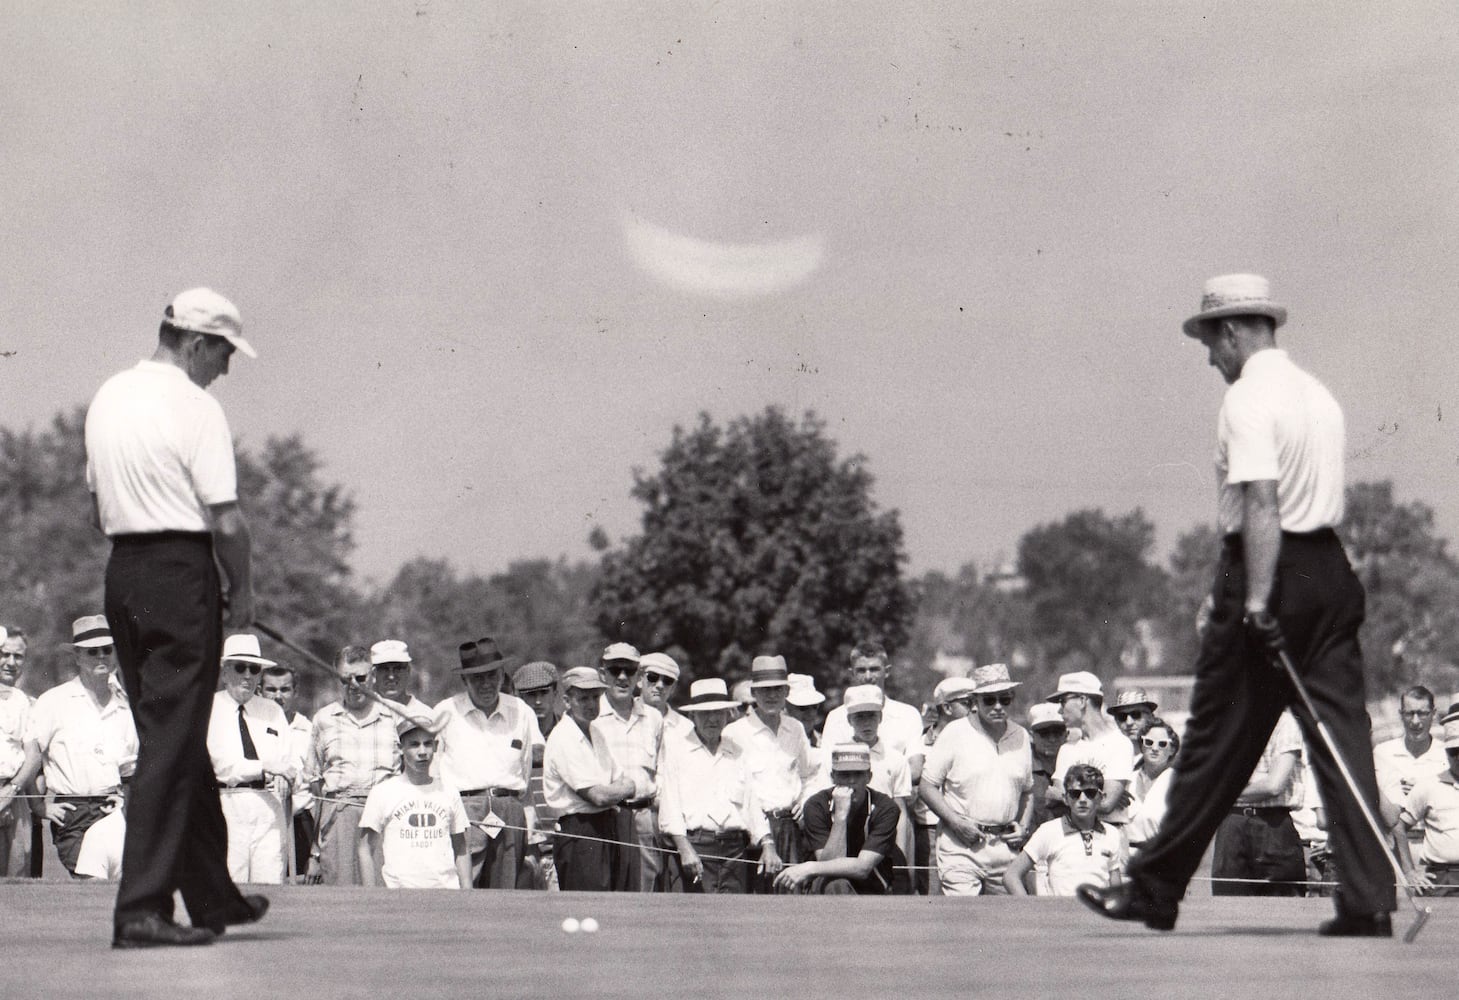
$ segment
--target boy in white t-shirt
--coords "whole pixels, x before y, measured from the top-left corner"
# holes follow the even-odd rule
[[[357,851],[363,886],[374,887],[378,881],[374,858],[377,846],[383,847],[383,881],[387,888],[421,888],[470,889],[471,867],[466,841],[467,815],[459,793],[430,774],[437,748],[436,729],[428,719],[401,719],[396,723],[404,770],[372,787],[365,802],[359,826],[361,836]]]
[[[1057,896],[1073,896],[1080,885],[1089,884],[1105,887],[1119,883],[1127,852],[1122,831],[1103,822],[1098,818],[1097,807],[1103,796],[1104,780],[1100,771],[1091,765],[1077,764],[1070,767],[1064,779],[1065,799],[1070,813],[1040,825],[1008,868],[1004,876],[1007,889],[1011,895],[1027,895],[1025,876],[1038,869],[1040,892]]]

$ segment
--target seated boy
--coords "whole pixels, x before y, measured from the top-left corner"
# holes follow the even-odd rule
[[[1049,895],[1072,896],[1080,885],[1089,884],[1105,887],[1119,883],[1127,852],[1123,832],[1102,822],[1098,817],[1097,808],[1103,794],[1104,778],[1098,768],[1085,764],[1077,764],[1070,767],[1064,778],[1064,793],[1069,815],[1048,821],[1039,826],[1005,872],[1005,885],[1011,895],[1028,895],[1026,877],[1038,868],[1040,887],[1047,885]]]
[[[429,888],[468,889],[471,885],[471,865],[466,843],[467,815],[459,793],[429,774],[438,744],[432,722],[425,719],[400,719],[396,726],[402,754],[403,771],[370,788],[359,825],[361,836],[356,853],[364,887],[377,885],[375,854],[378,846],[383,846],[383,883],[389,888]]]

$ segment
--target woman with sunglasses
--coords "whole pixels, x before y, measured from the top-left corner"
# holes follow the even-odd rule
[[[1174,775],[1173,765],[1180,746],[1179,736],[1169,724],[1159,717],[1153,717],[1149,727],[1141,738],[1141,759],[1136,768],[1131,790],[1134,802],[1130,821],[1126,829],[1131,851],[1137,850],[1155,831],[1164,815],[1166,792]]]

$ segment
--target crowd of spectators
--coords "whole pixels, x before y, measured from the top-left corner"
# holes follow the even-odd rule
[[[1028,699],[1003,663],[941,681],[919,707],[888,695],[889,657],[879,643],[862,641],[847,657],[841,703],[829,710],[811,675],[792,672],[782,656],[759,655],[741,683],[702,677],[680,691],[681,669],[671,656],[614,642],[595,664],[567,667],[506,656],[491,637],[462,643],[456,668],[460,691],[432,707],[411,693],[412,654],[398,638],[342,647],[334,659],[339,697],[309,716],[299,710],[297,670],[263,655],[257,638],[244,632],[226,639],[206,744],[228,824],[230,873],[237,882],[645,892],[1072,895],[1078,884],[1118,884],[1128,859],[1159,827],[1168,788],[1180,771],[1181,734],[1143,689],[1121,689],[1110,700],[1092,672],[1065,673],[1052,692]],[[0,629],[0,876],[34,876],[39,827],[48,825],[59,862],[76,878],[116,879],[120,871],[128,783],[137,758],[137,740],[106,619],[94,614],[73,623],[74,677],[33,699],[20,689],[27,639],[18,628]],[[1340,861],[1326,850],[1323,817],[1295,720],[1284,715],[1214,843],[1211,873],[1214,894],[1320,895]],[[1414,686],[1399,699],[1403,735],[1374,747],[1381,806],[1409,881],[1426,892],[1459,894],[1459,711],[1439,712],[1432,691]]]

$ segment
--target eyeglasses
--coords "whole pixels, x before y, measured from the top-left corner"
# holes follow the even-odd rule
[[[1006,707],[1012,705],[1014,701],[1014,695],[1008,694],[990,695],[979,695],[979,700],[984,707],[991,707],[998,705]]]
[[[669,687],[676,683],[675,679],[666,675],[651,673],[645,673],[645,685],[661,685],[665,687]]]
[[[340,675],[340,680],[343,685],[347,687],[356,686],[364,686],[370,679],[370,673],[356,675],[348,674]]]
[[[1435,715],[1435,709],[1429,709],[1427,710],[1416,710],[1400,711],[1399,716],[1407,718],[1420,718]]]
[[[1171,746],[1171,741],[1163,739],[1157,740],[1151,739],[1147,737],[1142,739],[1143,747],[1157,749],[1165,749]]]
[[[112,655],[116,649],[114,645],[109,644],[104,646],[84,647],[83,652],[88,656],[95,658],[101,658]]]
[[[245,673],[253,675],[257,675],[261,673],[262,667],[260,664],[241,661],[235,661],[232,665],[235,672],[241,675]]]
[[[1033,730],[1034,735],[1050,738],[1063,738],[1067,736],[1068,728],[1060,726],[1061,727],[1046,727],[1039,729]]]
[[[620,678],[631,676],[637,673],[638,667],[631,665],[616,666],[606,665],[602,668],[611,676]]]
[[[1077,800],[1081,798],[1087,798],[1092,801],[1099,799],[1102,795],[1102,790],[1090,788],[1074,788],[1066,790],[1066,795],[1072,800]]]

